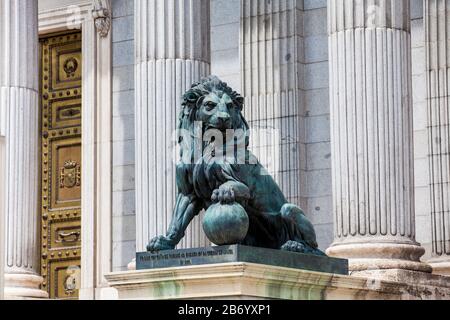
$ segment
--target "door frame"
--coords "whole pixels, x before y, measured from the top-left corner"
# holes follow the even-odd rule
[[[81,29],[82,35],[82,162],[83,173],[82,182],[81,223],[82,241],[81,258],[81,278],[80,299],[85,300],[102,299],[109,289],[104,275],[112,271],[112,42],[110,29],[111,21],[111,0],[74,0],[70,6],[65,6],[39,12],[39,36],[45,35],[57,32]]]

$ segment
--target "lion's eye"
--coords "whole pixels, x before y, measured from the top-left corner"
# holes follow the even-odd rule
[[[210,110],[214,109],[216,107],[216,103],[212,102],[208,102],[205,104],[207,109]]]

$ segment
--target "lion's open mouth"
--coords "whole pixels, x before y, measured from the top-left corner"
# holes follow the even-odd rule
[[[228,130],[232,129],[225,126],[220,126],[208,125],[204,127],[204,133],[206,133],[213,130],[215,131],[219,131],[224,134],[225,134],[227,129]]]
[[[234,128],[230,120],[229,122],[225,122],[221,124],[205,123],[204,126],[204,132],[206,132],[208,130],[217,130],[223,132],[224,132],[227,130],[231,130]]]

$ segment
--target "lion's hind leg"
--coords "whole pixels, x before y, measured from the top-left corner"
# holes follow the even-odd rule
[[[303,211],[298,206],[291,204],[285,204],[281,210],[281,214],[290,227],[290,238],[281,248],[281,250],[320,255],[326,256],[323,252],[319,250],[313,225],[311,223],[306,217]]]

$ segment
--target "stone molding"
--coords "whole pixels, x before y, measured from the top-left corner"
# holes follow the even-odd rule
[[[450,277],[450,262],[447,256],[444,257],[430,260],[427,262],[431,265],[434,274],[446,276]]]
[[[247,263],[229,263],[222,264],[138,271],[113,273],[106,276],[111,287],[116,289],[118,293],[117,299],[126,300],[206,299],[277,299],[300,300],[417,300],[450,299],[450,281],[448,277],[434,276],[427,273],[408,273],[389,281],[374,278],[343,276]]]
[[[93,4],[92,0],[75,0],[71,5],[76,7],[66,6],[58,7],[41,11],[39,13],[39,35],[74,29],[81,29],[83,23],[88,19],[92,12],[93,8]]]
[[[6,299],[17,299],[21,300],[26,299],[48,299],[48,293],[40,289],[42,282],[42,277],[35,274],[19,273],[9,273],[8,270],[5,274],[5,288],[4,295]]]

